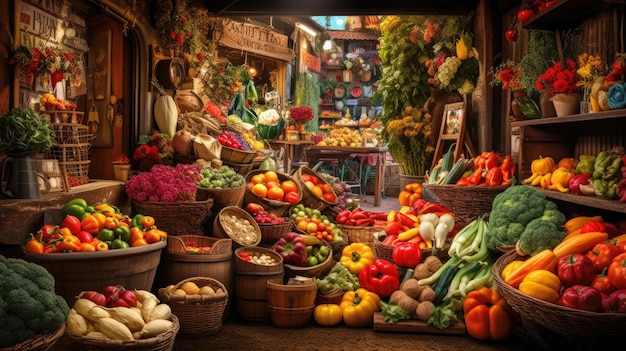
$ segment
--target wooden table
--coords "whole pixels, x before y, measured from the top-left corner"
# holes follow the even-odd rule
[[[345,161],[353,155],[362,155],[375,153],[378,154],[376,165],[376,174],[374,194],[374,204],[375,208],[380,206],[383,189],[386,155],[388,149],[385,147],[342,147],[320,146],[312,146],[305,149],[306,159],[312,167],[316,164],[319,159],[329,157],[336,158],[345,164]],[[364,188],[367,184],[362,184]]]
[[[283,173],[290,174],[291,163],[295,157],[295,152],[296,148],[301,147],[305,147],[313,145],[313,141],[309,140],[277,140],[268,140],[271,145],[275,145],[279,147],[284,147],[283,164],[284,164]]]

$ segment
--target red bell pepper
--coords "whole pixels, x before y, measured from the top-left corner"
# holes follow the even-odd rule
[[[566,286],[571,286],[579,284],[584,285],[589,285],[595,277],[596,273],[595,267],[591,259],[583,254],[576,253],[574,254],[564,256],[559,259],[557,265],[557,275],[565,287]]]
[[[569,182],[569,188],[572,193],[582,195],[582,191],[580,189],[580,185],[583,184],[588,184],[590,179],[592,175],[591,173],[581,173],[583,174],[578,174],[572,177]]]
[[[377,259],[373,262],[362,269],[358,276],[359,283],[362,288],[375,293],[382,298],[388,298],[394,291],[398,290],[400,283],[400,279],[398,270],[394,264],[384,259]]]
[[[60,227],[58,225],[46,224],[45,224],[38,230],[34,236],[34,238],[38,240],[39,241],[46,243],[53,239],[55,239],[59,238],[59,231]]]
[[[604,298],[602,304],[602,311],[609,313],[626,313],[626,289],[621,289],[613,292]]]
[[[440,204],[430,202],[426,204],[418,211],[418,214],[435,213],[451,213],[452,211],[446,207]]]
[[[488,170],[486,175],[485,176],[485,181],[486,185],[491,186],[500,186],[503,180],[503,175],[501,169],[497,167],[493,167]]]
[[[64,219],[62,220],[61,227],[68,228],[72,234],[76,235],[77,234],[81,231],[81,221],[78,217],[71,215],[66,215]]]
[[[591,232],[605,232],[606,228],[606,227],[603,222],[597,221],[587,221],[583,226],[580,231],[581,234]]]
[[[402,268],[415,268],[421,260],[422,256],[422,251],[417,243],[407,241],[398,243],[394,248],[392,252],[392,258],[394,263],[398,266]]]
[[[382,241],[381,243],[384,245],[389,245],[393,246],[395,245],[399,242],[398,235],[387,235]]]
[[[512,160],[511,156],[510,155],[506,155],[503,160],[499,168],[500,168],[502,174],[503,182],[508,181],[509,183],[513,175]]]
[[[594,265],[597,272],[602,272],[603,269],[608,267],[614,258],[622,252],[617,246],[607,242],[596,244],[593,248],[586,253],[586,256],[590,258]]]
[[[611,293],[617,289],[609,282],[608,276],[608,267],[603,269],[601,273],[597,274],[591,284],[591,287],[594,287],[602,293],[607,295]]]
[[[394,221],[392,222],[387,222],[384,229],[385,233],[389,236],[390,235],[397,235],[401,232],[402,226],[399,222]]]
[[[477,185],[481,183],[483,176],[483,174],[484,168],[476,168],[474,172],[471,175],[466,178],[472,186],[473,185]]]
[[[597,312],[601,310],[602,306],[602,297],[601,292],[594,288],[589,286],[581,285],[575,285],[565,289],[561,296],[560,304],[566,307],[593,312]]]
[[[275,251],[281,255],[285,264],[290,264],[302,267],[307,267],[307,260],[306,245],[302,237],[298,233],[292,232],[288,232],[276,242]]]

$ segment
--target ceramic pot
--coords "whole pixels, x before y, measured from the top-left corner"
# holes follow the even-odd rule
[[[372,76],[372,72],[370,71],[364,71],[366,72],[361,72],[359,76],[361,82],[368,82],[371,80]]]
[[[342,78],[343,82],[347,83],[351,83],[353,79],[353,74],[351,70],[343,70],[342,73]]]
[[[553,117],[557,116],[555,108],[553,102],[547,97],[545,93],[542,92],[540,95],[539,103],[543,119],[544,118]]]
[[[574,115],[579,113],[580,103],[580,93],[572,93],[570,94],[556,94],[552,97],[552,101],[554,105],[556,111],[557,117]]]

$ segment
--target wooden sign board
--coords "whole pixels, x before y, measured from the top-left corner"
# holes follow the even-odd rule
[[[288,47],[288,36],[270,30],[266,28],[246,23],[238,22],[231,19],[225,18],[222,22],[221,32],[218,36],[218,44],[228,47],[285,61],[291,61],[294,56],[293,51]]]

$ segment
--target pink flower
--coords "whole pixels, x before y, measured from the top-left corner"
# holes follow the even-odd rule
[[[140,201],[163,202],[178,202],[195,201],[197,187],[197,183],[200,179],[200,167],[186,164],[179,164],[172,166],[158,164],[153,166],[149,172],[143,172],[131,177],[126,184],[126,192],[130,199]]]

